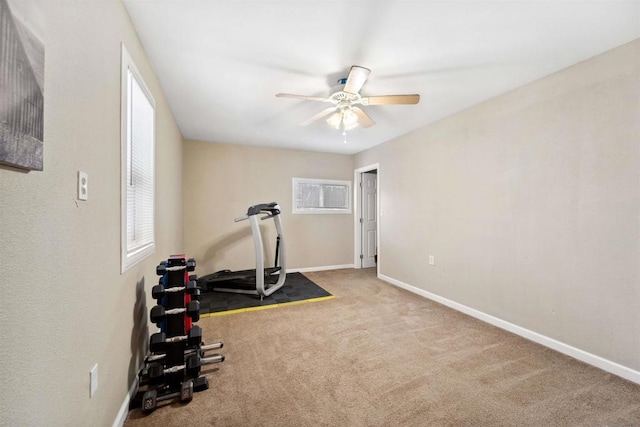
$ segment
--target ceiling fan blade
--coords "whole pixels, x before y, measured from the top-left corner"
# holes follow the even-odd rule
[[[342,91],[354,94],[358,94],[360,90],[366,81],[371,70],[363,67],[357,66],[352,66],[348,78]]]
[[[357,107],[352,107],[352,109],[356,114],[358,117],[358,123],[361,127],[366,128],[373,126],[375,123],[363,110]]]
[[[373,96],[362,98],[361,103],[364,105],[393,105],[414,104],[418,104],[421,95],[415,94],[409,95],[395,95]]]
[[[307,100],[316,101],[328,101],[328,99],[327,98],[311,96],[293,94],[283,93],[279,93],[275,95],[276,97],[291,98]]]
[[[306,120],[299,124],[302,126],[306,126],[330,114],[336,111],[336,107],[329,107]]]

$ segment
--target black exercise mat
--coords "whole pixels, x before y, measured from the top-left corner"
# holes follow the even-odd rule
[[[307,301],[314,301],[335,298],[331,294],[310,280],[301,273],[288,273],[284,284],[281,289],[266,297],[261,300],[260,296],[225,292],[208,292],[202,293],[200,303],[200,309],[201,317],[207,317],[207,314],[214,315],[221,313],[235,311],[245,311],[248,309],[273,308],[281,305]]]

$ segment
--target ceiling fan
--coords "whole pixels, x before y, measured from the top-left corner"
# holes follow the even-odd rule
[[[370,96],[363,97],[358,93],[366,81],[371,71],[364,67],[353,65],[350,70],[348,77],[338,80],[338,84],[345,86],[333,93],[328,98],[282,93],[277,93],[276,97],[292,98],[330,103],[334,104],[301,123],[301,126],[306,126],[326,116],[331,115],[326,121],[332,127],[338,130],[343,129],[343,136],[349,130],[359,127],[367,128],[372,126],[376,123],[357,105],[388,105],[417,104],[420,98],[419,94]]]

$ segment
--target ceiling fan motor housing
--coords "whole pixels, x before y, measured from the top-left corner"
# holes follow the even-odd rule
[[[360,103],[361,98],[360,94],[354,94],[342,91],[338,91],[333,93],[329,96],[329,101],[335,105],[348,105],[356,103]]]

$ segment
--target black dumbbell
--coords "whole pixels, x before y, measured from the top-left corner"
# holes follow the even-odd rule
[[[167,263],[166,261],[162,261],[156,268],[156,274],[159,276],[163,276],[166,272],[167,271],[166,268]]]
[[[158,324],[166,320],[167,316],[172,315],[182,314],[186,312],[193,322],[197,322],[199,319],[199,315],[200,305],[199,301],[195,300],[189,302],[186,308],[179,308],[167,310],[161,305],[157,305],[152,308],[150,312],[150,319],[152,323]]]
[[[180,398],[181,402],[185,403],[191,401],[193,397],[194,387],[194,383],[191,379],[182,383],[181,384],[181,391]]]
[[[202,344],[202,329],[197,325],[193,325],[186,336],[175,336],[167,339],[165,332],[158,332],[151,335],[150,340],[150,351],[153,353],[164,353],[169,343],[186,341],[188,347],[196,347]]]
[[[194,271],[196,267],[196,262],[194,258],[189,258],[187,261],[186,265],[187,271]]]
[[[165,290],[164,285],[161,284],[153,286],[152,291],[152,298],[158,301],[158,302],[164,297],[165,293]]]
[[[200,301],[201,297],[201,290],[196,281],[191,281],[187,283],[186,292],[191,295],[191,299]]]
[[[159,363],[153,363],[148,367],[147,371],[150,384],[159,384],[163,382],[164,378],[164,371],[163,366]]]
[[[157,390],[153,389],[144,393],[142,400],[142,409],[141,407],[143,413],[148,414],[152,412],[156,409],[157,405]]]
[[[201,327],[197,325],[193,325],[189,331],[187,337],[187,342],[189,346],[197,346],[201,345],[202,341],[202,331]]]
[[[198,377],[200,373],[201,367],[201,361],[199,355],[195,354],[187,358],[186,365],[186,373],[188,377]]]
[[[158,300],[162,299],[167,293],[172,292],[179,292],[183,291],[191,295],[195,294],[199,294],[199,288],[196,281],[190,281],[183,287],[178,287],[166,288],[161,284],[155,285],[152,289],[152,298]]]
[[[191,280],[186,284],[185,288],[185,292],[189,294],[193,294],[200,289],[198,288],[196,280]]]
[[[207,390],[209,387],[208,381],[206,377],[202,376],[197,378],[196,377],[193,381],[194,385],[194,391],[197,392]]]
[[[150,385],[157,385],[161,384],[165,382],[165,376],[177,373],[185,370],[187,365],[176,365],[165,369],[163,365],[159,363],[153,363],[147,370]]]
[[[186,360],[186,364],[182,365],[177,365],[165,368],[162,361],[166,357],[159,357],[154,361],[149,364],[146,370],[146,374],[151,382],[157,384],[162,382],[163,378],[166,374],[171,374],[185,370],[185,372],[191,376],[199,373],[201,365],[205,363],[213,363],[209,360],[213,358],[202,358],[196,350],[189,353],[185,352]],[[216,357],[221,357],[223,356],[216,355]]]
[[[172,393],[163,394],[158,397],[158,389],[147,390],[144,394],[142,400],[142,412],[148,414],[154,411],[157,407],[158,402],[171,399],[178,397],[182,403],[186,403],[192,400],[194,391],[200,391],[208,388],[208,384],[203,376],[205,386],[203,389],[202,385],[203,381],[199,378],[195,380],[190,380],[182,382],[181,385],[180,390]]]
[[[191,293],[191,299],[194,300],[200,301],[201,299],[201,291],[198,287],[192,295]]]
[[[150,340],[150,351],[153,353],[161,353],[165,351],[166,347],[166,334],[163,332],[158,332],[151,335]]]
[[[185,369],[185,373],[190,377],[197,377],[201,370],[203,364],[222,363],[225,359],[223,355],[216,355],[209,357],[202,357],[196,351],[187,357],[185,365],[177,365],[173,367],[164,369],[162,364],[158,363],[152,363],[147,370],[149,379],[152,384],[157,384],[162,382],[165,374],[179,372]]]
[[[187,315],[191,318],[193,322],[197,322],[199,321],[200,303],[198,300],[191,300],[187,305]]]
[[[154,323],[158,324],[162,322],[166,319],[166,311],[163,306],[159,305],[156,305],[151,309],[150,314],[150,319],[152,323]]]

